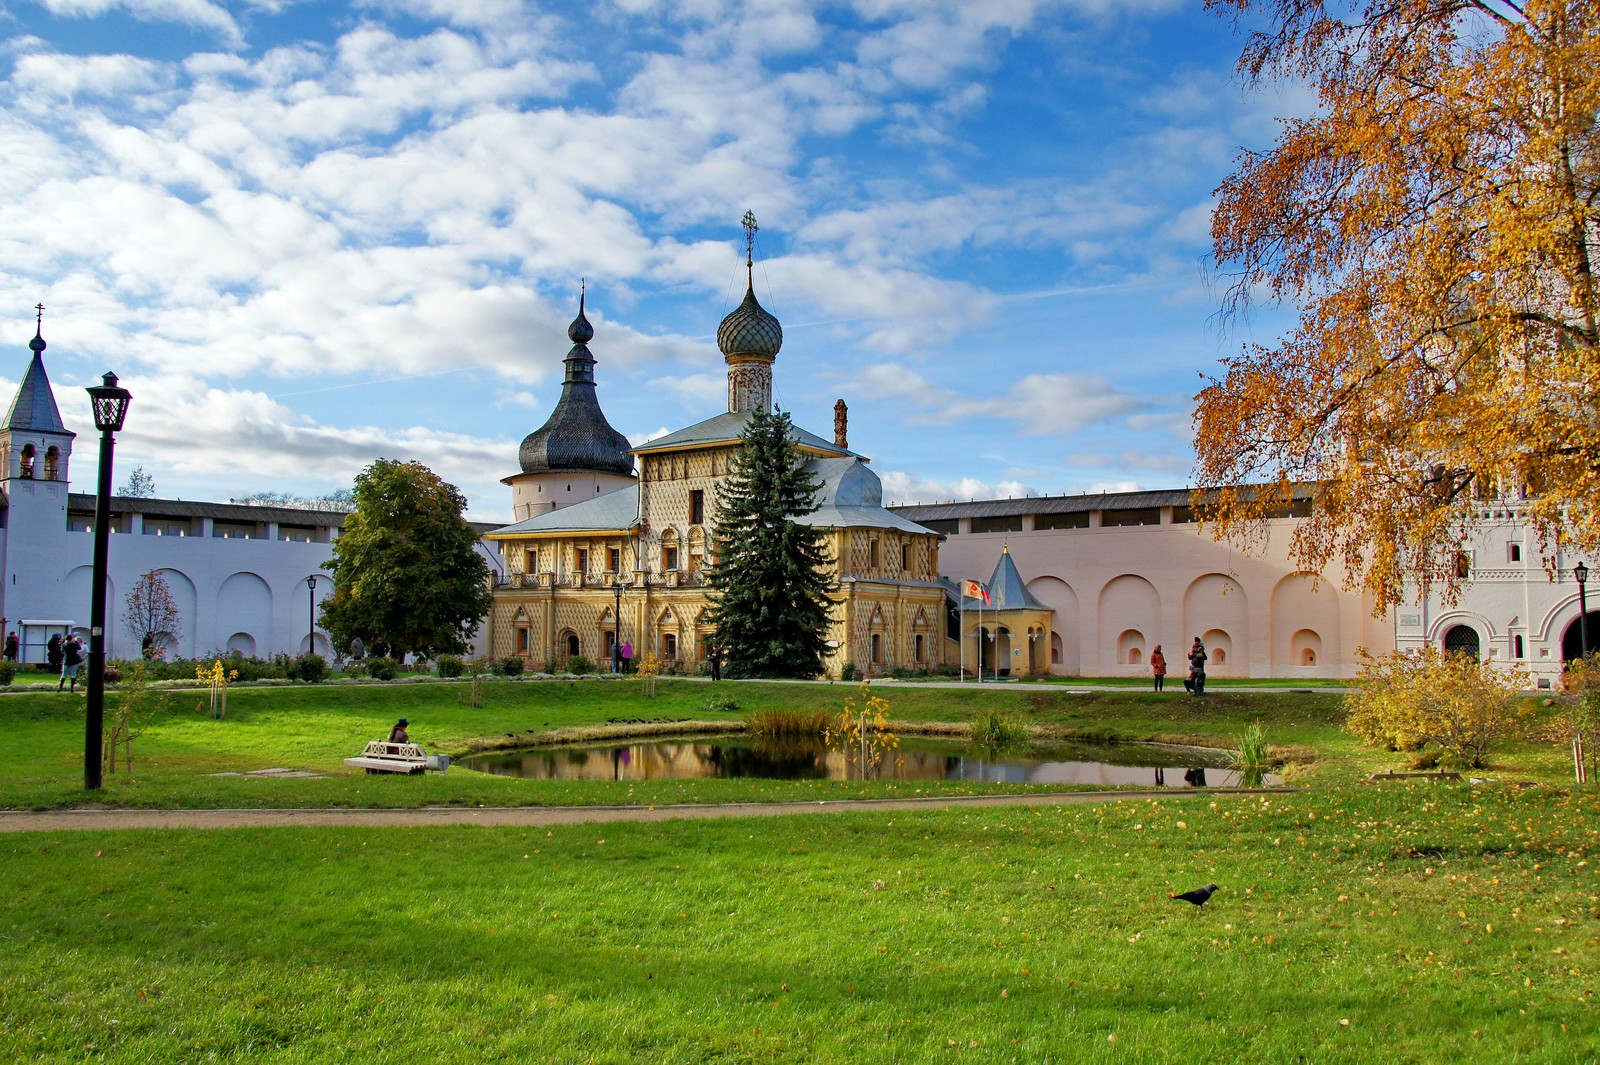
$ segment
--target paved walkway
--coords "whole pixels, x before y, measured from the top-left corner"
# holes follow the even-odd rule
[[[1027,805],[1050,805],[1158,799],[1191,799],[1221,794],[1279,794],[1297,790],[1288,788],[1209,788],[1013,794],[769,803],[683,804],[660,806],[509,807],[430,807],[410,809],[228,809],[206,810],[79,809],[32,812],[0,812],[0,833],[67,830],[204,829],[267,827],[424,827],[458,825],[509,826],[543,826],[613,822],[651,822],[703,818],[737,818],[842,813],[859,810],[888,811]]]

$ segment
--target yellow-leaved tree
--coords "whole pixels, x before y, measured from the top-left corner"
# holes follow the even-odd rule
[[[1459,578],[1455,554],[1483,500],[1499,492],[1523,494],[1548,567],[1559,543],[1600,549],[1600,344],[1594,259],[1600,238],[1600,0],[1393,0],[1335,3],[1312,0],[1207,0],[1209,7],[1267,21],[1249,37],[1239,68],[1248,79],[1303,79],[1321,104],[1311,117],[1287,120],[1270,150],[1244,153],[1220,189],[1213,224],[1215,260],[1228,281],[1228,313],[1262,297],[1297,305],[1299,321],[1274,347],[1250,347],[1234,357],[1197,397],[1197,485],[1215,492],[1209,515],[1217,536],[1246,533],[1309,488],[1314,506],[1290,546],[1296,561],[1315,571],[1338,560],[1380,607],[1400,602],[1408,576],[1453,591]]]

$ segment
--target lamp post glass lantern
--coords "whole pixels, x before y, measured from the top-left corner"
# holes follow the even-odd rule
[[[315,601],[316,575],[312,574],[307,577],[306,581],[308,588],[308,654],[315,654]]]
[[[622,632],[620,610],[621,599],[625,586],[619,578],[613,582],[612,589],[615,596],[614,625],[612,648],[612,674],[621,673],[620,658],[621,636]]]
[[[122,430],[132,394],[119,386],[116,374],[107,372],[100,386],[88,388],[95,426],[101,432],[93,540],[90,639],[86,693],[87,700],[84,777],[86,790],[98,790],[102,785],[102,758],[104,697],[106,587],[108,578],[109,516],[115,434]]]
[[[1587,659],[1589,652],[1589,643],[1587,632],[1586,584],[1589,573],[1588,567],[1581,561],[1574,568],[1573,572],[1578,584],[1580,597],[1580,632],[1581,658]]]

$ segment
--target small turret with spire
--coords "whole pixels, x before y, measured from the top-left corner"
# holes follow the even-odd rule
[[[36,309],[36,334],[28,343],[32,358],[4,421],[0,423],[0,450],[5,478],[66,482],[67,462],[75,434],[67,430],[59,412],[43,361],[43,354],[48,345],[42,336],[43,304],[37,304]]]
[[[746,231],[747,253],[747,290],[743,302],[720,323],[717,334],[718,345],[727,363],[728,407],[730,412],[750,410],[770,411],[772,407],[772,365],[782,345],[783,335],[781,326],[777,319],[760,306],[753,291],[753,246],[758,226],[753,212],[747,211],[741,223]]]

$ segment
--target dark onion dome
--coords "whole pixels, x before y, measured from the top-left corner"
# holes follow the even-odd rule
[[[717,340],[720,351],[726,356],[750,354],[775,357],[781,349],[783,334],[779,321],[761,307],[752,289],[747,287],[747,293],[741,305],[724,318],[718,328]]]
[[[609,424],[598,403],[593,369],[595,360],[585,344],[595,333],[584,313],[584,297],[580,297],[580,311],[567,332],[574,345],[565,358],[565,378],[560,399],[549,420],[523,440],[518,454],[523,473],[566,472],[595,472],[630,475],[635,461],[629,453],[630,442]]]

